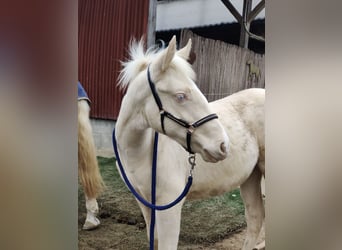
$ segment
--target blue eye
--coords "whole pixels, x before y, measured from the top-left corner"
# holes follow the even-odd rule
[[[186,95],[183,93],[177,93],[176,96],[177,102],[181,103],[185,101],[186,99]]]

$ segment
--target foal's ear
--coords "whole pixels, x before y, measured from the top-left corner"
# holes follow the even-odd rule
[[[165,71],[169,66],[171,62],[175,55],[176,51],[176,36],[173,36],[167,48],[162,52],[154,63],[153,67],[156,72],[155,73],[157,74]]]
[[[178,51],[177,50],[177,55],[181,57],[186,60],[190,59],[189,58],[189,54],[190,56],[192,42],[191,37],[188,41],[188,42],[185,47],[184,47]]]

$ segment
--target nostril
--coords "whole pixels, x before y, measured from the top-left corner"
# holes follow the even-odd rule
[[[222,152],[222,153],[226,153],[226,146],[224,142],[222,144],[221,142],[220,148]]]

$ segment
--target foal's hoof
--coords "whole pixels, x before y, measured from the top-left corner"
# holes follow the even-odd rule
[[[92,230],[98,227],[99,227],[100,223],[99,219],[95,217],[91,218],[87,218],[87,219],[84,224],[83,226],[83,230]]]

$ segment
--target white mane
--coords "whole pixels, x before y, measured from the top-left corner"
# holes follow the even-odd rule
[[[130,42],[129,51],[129,60],[121,62],[123,69],[120,71],[118,85],[122,89],[126,89],[129,85],[132,80],[142,71],[146,69],[151,62],[156,58],[158,54],[164,50],[159,48],[155,46],[150,47],[147,51],[144,50],[145,44],[143,40],[138,41],[134,39]],[[188,76],[195,81],[195,74],[190,64],[186,61],[178,56],[175,56],[171,66],[177,67],[177,70],[182,71]]]

